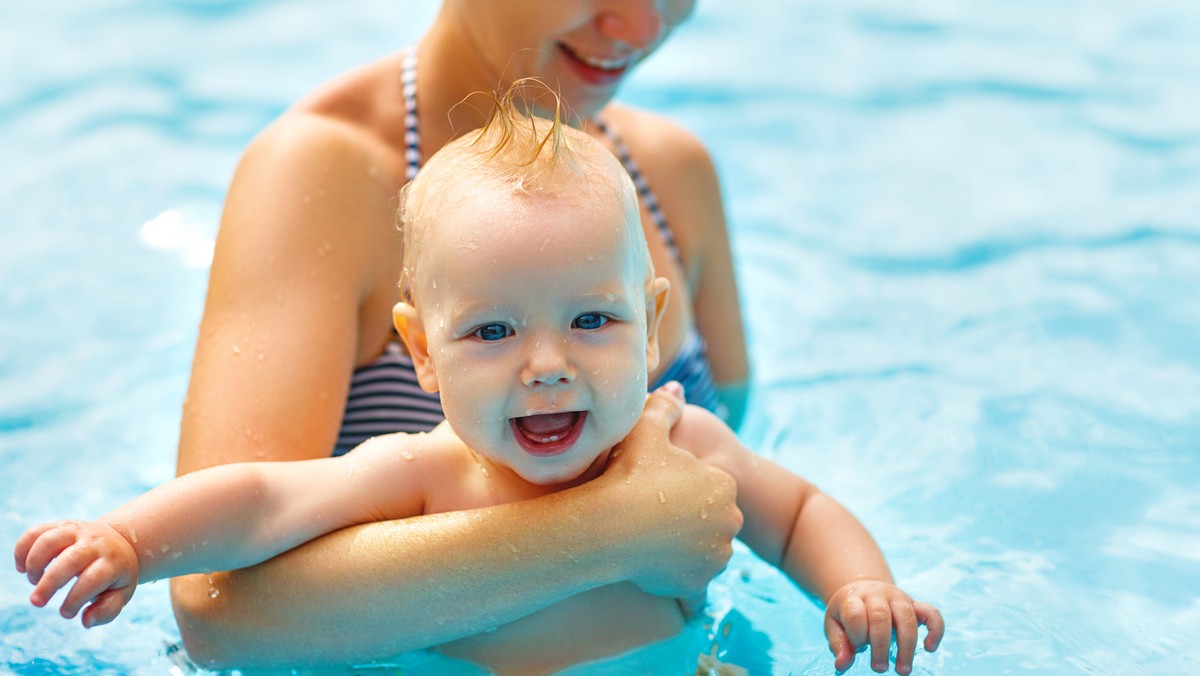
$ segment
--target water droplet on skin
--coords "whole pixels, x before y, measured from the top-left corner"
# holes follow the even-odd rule
[[[168,544],[161,544],[159,550],[160,548],[160,553],[165,553],[170,550],[170,545]]]
[[[407,461],[410,461],[414,459],[414,454],[409,451],[405,451],[401,453],[401,458]]]
[[[665,495],[662,491],[658,491],[658,498],[659,502],[665,504],[667,500]]]
[[[177,551],[172,553],[172,559],[174,560],[178,559],[183,556],[183,552]]]
[[[518,547],[514,544],[510,544],[510,549],[512,553],[517,553],[520,551]]]
[[[240,355],[241,350],[239,346],[235,344],[231,346],[232,351],[235,356]]]
[[[129,528],[129,535],[131,540],[134,544],[138,543],[138,537],[135,529]]]
[[[208,595],[211,599],[215,599],[219,597],[220,591],[214,587],[209,589]]]
[[[700,513],[700,516],[702,520],[707,520],[708,516],[708,513],[706,509],[702,509]]]

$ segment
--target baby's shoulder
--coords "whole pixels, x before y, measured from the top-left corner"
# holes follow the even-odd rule
[[[365,459],[404,464],[411,464],[415,467],[431,468],[449,464],[461,463],[470,457],[469,452],[459,438],[444,421],[429,432],[411,433],[400,432],[372,437],[355,448],[352,452]]]
[[[670,438],[673,444],[703,460],[710,460],[714,454],[734,452],[743,448],[735,433],[723,420],[710,411],[696,405],[688,404],[684,408],[678,423],[672,429]]]

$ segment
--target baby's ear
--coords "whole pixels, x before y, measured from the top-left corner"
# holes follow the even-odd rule
[[[436,374],[431,361],[428,348],[426,333],[415,309],[412,305],[402,301],[395,304],[393,308],[393,322],[398,333],[413,361],[418,381],[423,390],[432,393],[437,392],[439,388]]]
[[[657,277],[647,287],[646,315],[647,339],[646,359],[647,363],[647,372],[652,371],[659,366],[660,356],[658,337],[658,327],[668,302],[670,282],[664,277]]]

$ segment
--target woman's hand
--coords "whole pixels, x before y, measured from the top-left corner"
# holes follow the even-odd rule
[[[655,391],[648,399],[642,417],[627,437],[615,448],[608,468],[598,480],[611,494],[611,504],[618,506],[613,515],[614,525],[628,531],[636,548],[629,581],[648,593],[690,599],[701,598],[710,580],[723,570],[732,554],[731,542],[742,526],[742,515],[736,503],[736,484],[729,475],[670,444],[670,432],[683,411],[682,387],[672,381]]]
[[[836,591],[829,601],[825,616],[825,629],[830,648],[835,656],[835,668],[841,673],[853,665],[856,653],[870,647],[872,669],[879,673],[887,672],[889,662],[889,652],[894,632],[897,645],[896,672],[903,676],[911,673],[919,625],[924,625],[929,629],[923,645],[927,653],[936,650],[943,636],[944,624],[939,611],[931,605],[913,600],[895,585],[883,581],[863,580],[847,584]]]
[[[35,588],[30,597],[32,604],[41,608],[47,605],[56,592],[67,585],[74,578],[79,578],[62,602],[61,616],[71,619],[87,604],[82,620],[86,628],[111,622],[133,595],[138,580],[139,559],[128,541],[110,526],[91,522],[75,521],[60,521],[32,527],[23,533],[17,541],[14,553],[17,570],[25,574]]]

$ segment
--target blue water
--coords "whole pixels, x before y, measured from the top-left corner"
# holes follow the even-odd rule
[[[950,632],[938,654],[917,656],[918,673],[1183,673],[1195,671],[1194,643],[1200,628],[1200,13],[1189,0],[954,0],[701,2],[696,17],[629,82],[624,98],[682,120],[711,146],[722,173],[756,371],[754,408],[743,437],[758,449],[809,477],[856,512],[878,538],[905,589],[942,607]],[[32,521],[100,513],[172,476],[178,420],[222,195],[241,146],[296,96],[345,67],[393,50],[418,35],[433,5],[388,1],[97,1],[0,4],[0,527],[4,548]],[[0,575],[0,671],[24,674],[163,674],[175,668],[165,648],[178,640],[162,583],[143,587],[117,624],[89,632],[26,604],[26,582],[13,573]],[[762,673],[832,673],[818,610],[773,571],[743,552],[712,588],[712,613],[722,658]],[[420,20],[401,19],[410,4]]]

